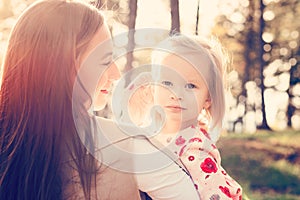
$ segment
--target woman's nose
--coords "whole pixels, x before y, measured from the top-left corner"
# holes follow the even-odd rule
[[[120,72],[116,64],[114,62],[109,66],[108,71],[108,79],[112,81],[118,80],[120,77]]]

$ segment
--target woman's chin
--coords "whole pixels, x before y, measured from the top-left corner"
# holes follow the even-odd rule
[[[95,111],[100,111],[104,109],[106,105],[107,104],[94,104],[93,109]]]
[[[95,99],[93,101],[93,110],[95,111],[99,111],[103,110],[108,102],[107,99],[108,99],[107,95],[101,95],[100,97],[100,95]]]

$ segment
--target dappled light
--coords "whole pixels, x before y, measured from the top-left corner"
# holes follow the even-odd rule
[[[236,23],[244,23],[246,20],[244,16],[240,13],[239,12],[235,12],[231,14],[229,19],[233,22]]]
[[[263,16],[264,20],[269,21],[273,20],[275,17],[275,15],[273,11],[269,10],[267,12],[266,10],[263,14]]]
[[[267,43],[271,43],[273,41],[274,37],[275,36],[271,33],[266,32],[264,33],[263,33],[262,37],[265,42]]]
[[[286,116],[282,116],[281,112],[287,109],[288,103],[288,94],[284,92],[277,91],[273,89],[267,89],[265,92],[265,98],[267,103],[266,105],[267,115],[267,119],[269,123],[270,126],[275,130],[283,130],[285,129],[287,125]]]

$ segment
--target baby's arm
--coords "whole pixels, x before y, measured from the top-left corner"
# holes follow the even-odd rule
[[[240,200],[242,197],[242,190],[239,184],[228,175],[221,165],[221,161],[219,152],[213,142],[210,140],[208,135],[205,130],[201,130],[203,131],[196,132],[195,137],[187,144],[187,148],[184,149],[180,158],[183,163],[191,175],[202,199]]]

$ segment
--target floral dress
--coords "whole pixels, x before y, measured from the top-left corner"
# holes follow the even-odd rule
[[[179,133],[176,137],[172,142],[173,149],[180,159],[182,163],[185,167],[189,173],[193,180],[196,188],[199,192],[200,196],[202,200],[242,200],[242,189],[240,185],[226,173],[226,171],[222,168],[220,155],[218,150],[205,129],[198,127],[192,126],[184,131]]]

